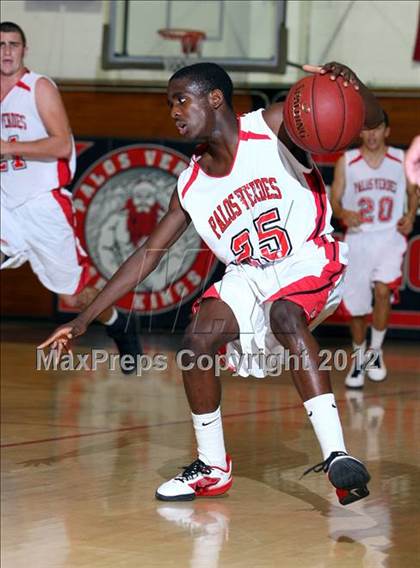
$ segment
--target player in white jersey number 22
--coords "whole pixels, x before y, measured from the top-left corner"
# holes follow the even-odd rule
[[[1,72],[1,224],[1,268],[16,268],[28,261],[41,282],[48,289],[62,296],[66,303],[78,310],[86,306],[98,292],[94,288],[86,286],[88,273],[87,256],[75,236],[71,195],[64,187],[71,182],[75,168],[75,148],[67,117],[58,89],[50,79],[26,69],[23,60],[27,49],[24,31],[12,22],[2,22],[0,26]],[[134,322],[111,306],[98,315],[98,319],[105,324],[108,334],[116,343],[122,356],[129,355],[134,360],[141,351]],[[136,370],[134,365],[124,365],[127,358],[121,364],[122,371],[127,373]]]
[[[407,182],[404,170],[404,150],[387,146],[386,139],[391,131],[386,113],[385,120],[376,129],[361,131],[362,146],[347,152],[337,161],[331,195],[334,215],[346,226],[346,242],[349,246],[349,264],[344,282],[343,303],[351,317],[350,324],[353,343],[352,364],[345,381],[347,388],[363,388],[366,373],[372,381],[383,381],[387,375],[382,352],[382,345],[388,325],[392,295],[395,302],[398,297],[398,289],[401,283],[403,258],[407,245],[406,237],[412,231],[418,202],[414,186]],[[370,348],[366,352],[366,338],[367,330],[366,315],[372,313]]]
[[[267,355],[281,345],[298,357],[305,351],[309,365],[302,365],[293,372],[293,379],[321,446],[323,461],[311,470],[327,472],[342,505],[368,496],[367,483],[370,477],[363,463],[347,454],[339,417],[328,373],[319,369],[318,345],[309,330],[337,307],[346,263],[346,245],[335,242],[331,235],[330,209],[320,175],[308,154],[292,143],[283,126],[281,103],[237,118],[232,107],[232,82],[224,70],[214,63],[200,63],[179,70],[169,79],[168,101],[175,124],[182,137],[204,141],[187,169],[181,174],[167,213],[148,239],[123,265],[89,307],[67,326],[62,326],[47,339],[44,346],[57,341],[66,349],[70,338],[80,335],[99,312],[146,277],[158,264],[165,250],[177,240],[191,222],[207,244],[227,267],[223,279],[205,292],[185,333],[184,345],[190,354],[183,361],[183,377],[198,447],[198,458],[181,473],[158,488],[155,496],[161,500],[189,500],[199,496],[211,496],[226,492],[232,484],[232,461],[225,449],[220,406],[221,382],[213,367],[202,370],[198,362],[202,354],[215,358],[218,350],[227,344],[227,356],[240,374],[264,375],[267,371],[258,354]],[[307,71],[329,73],[332,80],[342,73],[347,88],[358,88],[365,102],[367,127],[377,126],[384,117],[375,99],[349,68],[339,64],[327,64],[324,68],[306,67]],[[237,354],[247,355],[244,363]]]

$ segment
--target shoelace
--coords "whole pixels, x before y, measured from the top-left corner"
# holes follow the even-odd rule
[[[198,474],[203,473],[207,475],[211,474],[211,468],[205,464],[200,460],[198,459],[188,466],[182,466],[184,471],[181,475],[175,478],[177,480],[182,482],[190,480],[197,476]]]
[[[318,472],[324,471],[326,474],[332,462],[336,457],[341,456],[345,456],[349,455],[344,452],[338,451],[340,452],[332,452],[328,458],[324,461],[309,468],[302,474],[301,478],[311,472],[320,473]]]

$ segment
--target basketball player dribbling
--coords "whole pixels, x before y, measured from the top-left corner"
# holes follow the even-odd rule
[[[269,354],[280,346],[299,356],[306,351],[307,364],[293,372],[293,379],[321,447],[324,461],[307,471],[325,471],[343,505],[368,496],[369,473],[360,461],[348,455],[328,373],[319,369],[318,345],[310,330],[334,310],[341,298],[342,279],[347,261],[347,245],[333,241],[330,222],[331,212],[321,178],[309,154],[292,143],[283,125],[282,103],[237,117],[232,106],[233,85],[229,76],[220,66],[212,63],[200,63],[178,70],[168,82],[168,99],[171,115],[180,134],[187,139],[203,141],[189,166],[180,176],[167,213],[148,239],[124,264],[90,305],[72,322],[57,329],[40,347],[57,346],[59,353],[68,348],[68,341],[84,333],[93,318],[148,275],[158,264],[165,250],[177,240],[191,222],[206,243],[226,266],[224,277],[204,293],[185,333],[184,346],[191,355],[183,359],[183,379],[198,447],[198,458],[181,473],[158,488],[156,495],[159,500],[175,501],[222,494],[232,485],[232,461],[225,449],[221,412],[221,382],[212,369],[201,371],[196,361],[202,353],[213,357],[227,343],[227,357],[241,375],[265,376],[265,368],[251,361],[257,353]],[[382,122],[383,114],[374,97],[349,68],[332,62],[323,67],[304,66],[307,72],[329,73],[332,80],[340,76],[347,87],[359,89],[366,107],[366,127],[373,128]],[[237,353],[249,355],[242,363],[238,363]]]
[[[63,188],[71,182],[75,169],[75,147],[67,117],[58,89],[50,79],[25,68],[26,39],[23,30],[13,22],[1,22],[0,27],[1,123],[0,171],[1,175],[1,269],[19,267],[27,260],[42,284],[50,290],[60,295],[67,304],[77,310],[87,306],[97,293],[96,289],[85,286],[88,274],[87,256],[74,234],[71,194]],[[133,319],[129,322],[127,317],[111,306],[97,314],[97,319],[106,325],[108,335],[114,339],[121,355],[129,355],[135,358],[141,351]],[[134,372],[134,364],[121,367],[123,372]]]
[[[343,304],[351,316],[350,325],[353,343],[352,365],[344,382],[348,388],[363,388],[366,373],[372,381],[382,382],[387,375],[382,352],[382,345],[386,334],[390,311],[392,295],[398,296],[398,289],[401,283],[403,256],[407,247],[406,237],[412,231],[417,209],[417,198],[414,186],[407,183],[404,170],[404,150],[388,146],[385,141],[391,131],[386,114],[384,121],[375,129],[361,131],[362,144],[360,148],[346,152],[337,162],[331,193],[331,200],[334,214],[347,228],[345,241],[349,246],[349,263],[343,288]],[[367,316],[371,312],[373,320],[369,350],[366,350]],[[404,206],[407,198],[407,210],[404,214]]]

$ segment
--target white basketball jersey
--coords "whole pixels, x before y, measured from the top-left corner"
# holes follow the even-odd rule
[[[395,228],[404,211],[406,188],[406,181],[403,164],[404,158],[403,150],[389,146],[381,164],[378,168],[371,168],[363,157],[359,149],[352,150],[345,153],[345,171],[346,185],[342,201],[342,208],[361,212],[363,223],[358,227],[348,231],[353,232],[363,231],[368,232]]]
[[[294,253],[308,241],[332,232],[330,223],[331,211],[321,176],[316,167],[306,168],[299,163],[271,130],[263,118],[263,108],[240,117],[238,145],[231,171],[225,176],[210,176],[200,168],[200,157],[194,154],[188,168],[182,172],[178,180],[178,191],[181,204],[190,216],[197,231],[216,256],[225,264],[245,262],[258,265],[263,265],[281,259]]]
[[[41,194],[64,186],[70,183],[75,171],[75,150],[73,141],[73,152],[70,160],[62,159],[31,159],[16,156],[8,160],[1,160],[0,164],[2,200],[5,206],[12,209]],[[35,98],[35,90],[36,82],[44,76],[28,71],[6,96],[1,104],[1,138],[10,141],[32,141],[48,137],[48,133],[45,128],[37,109]]]

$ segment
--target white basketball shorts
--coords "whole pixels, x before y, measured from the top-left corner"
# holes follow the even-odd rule
[[[74,218],[71,197],[71,193],[63,189],[59,189],[44,193],[11,210],[1,206],[1,251],[8,257],[0,268],[16,268],[28,260],[34,272],[45,287],[53,292],[72,295],[81,291],[86,284],[88,273],[87,256],[74,233]]]
[[[353,316],[362,316],[372,312],[373,288],[375,282],[381,282],[388,285],[397,297],[402,275],[402,266],[404,254],[407,248],[407,239],[395,229],[383,231],[361,232],[347,233],[345,239],[349,247],[349,264],[347,269],[344,283],[343,300],[345,309]]]
[[[334,241],[333,236],[327,235],[308,242],[296,253],[281,260],[265,266],[252,266],[248,264],[228,265],[222,279],[210,287],[193,307],[193,311],[197,310],[201,300],[211,297],[219,298],[229,305],[235,315],[240,331],[240,338],[226,345],[226,354],[230,368],[242,376],[252,375],[259,378],[267,375],[267,369],[262,362],[266,360],[267,355],[281,354],[283,350],[270,328],[270,309],[274,301],[279,299],[288,300],[303,307],[309,327],[312,329],[333,313],[341,301],[343,276],[347,262],[347,244]]]

